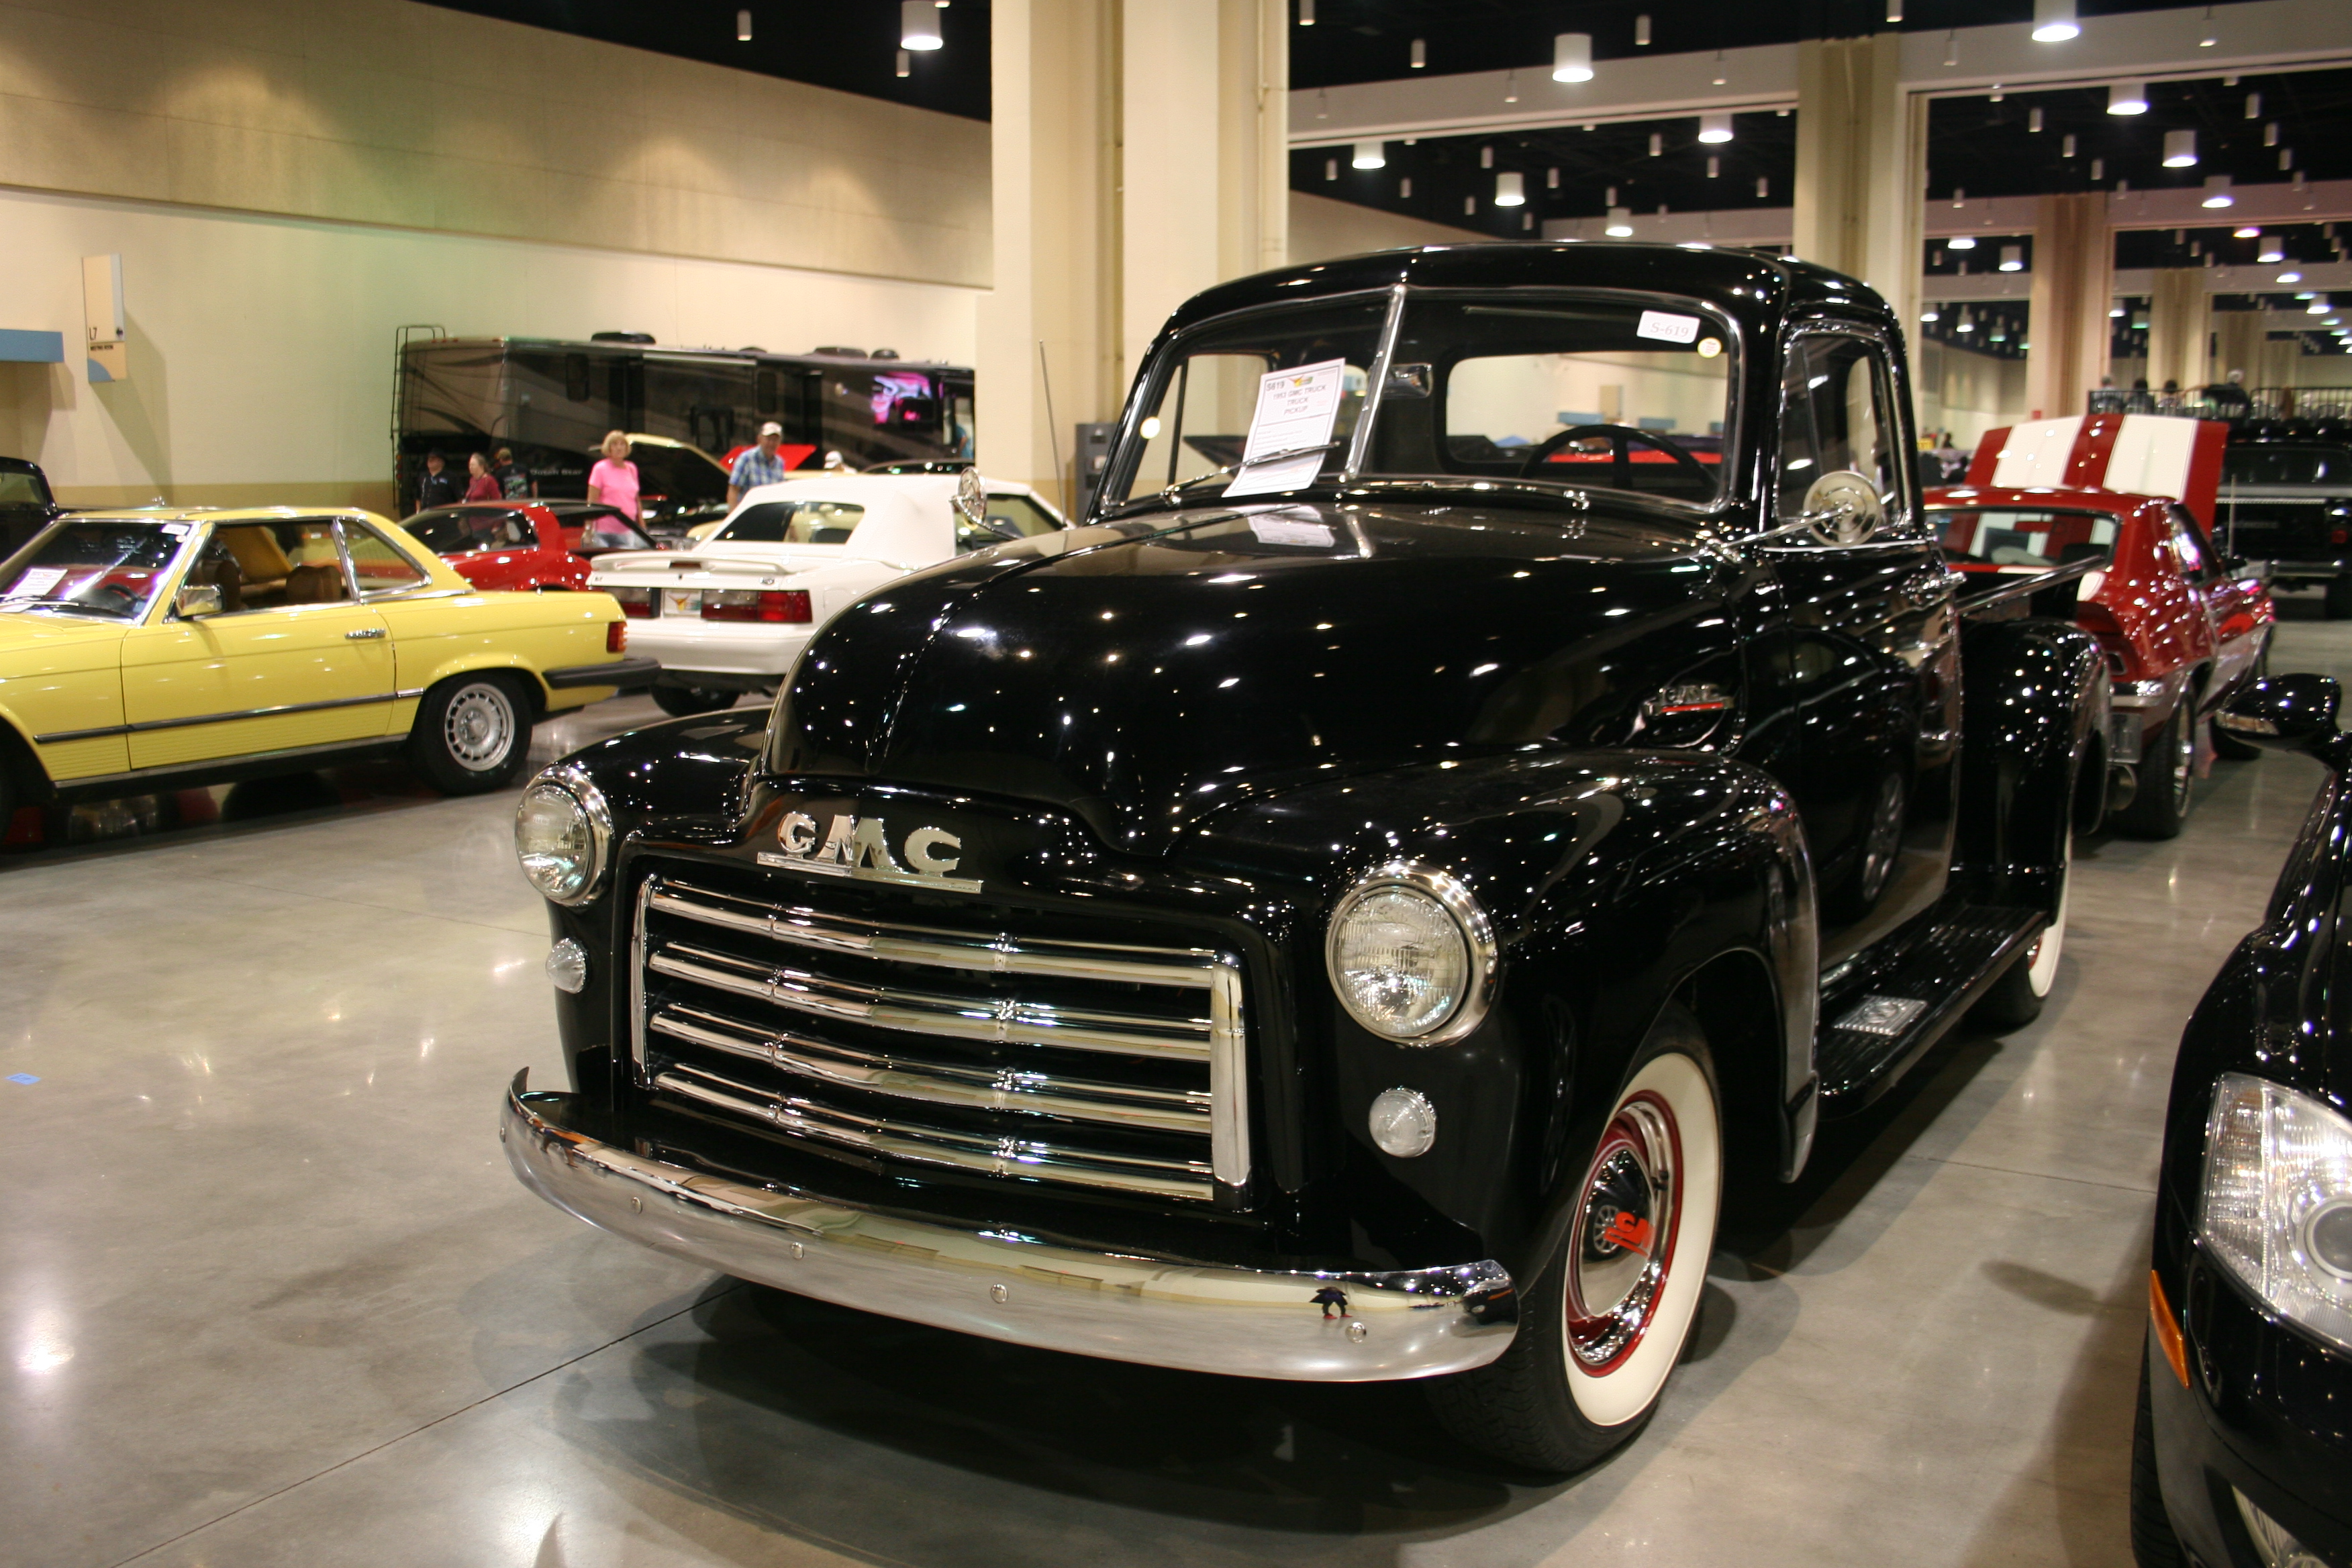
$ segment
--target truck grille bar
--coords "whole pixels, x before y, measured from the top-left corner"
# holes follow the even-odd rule
[[[832,910],[770,902],[656,875],[639,888],[633,944],[632,1038],[639,1083],[681,1107],[887,1163],[914,1162],[1003,1176],[1206,1201],[1247,1181],[1250,1166],[1241,975],[1237,960],[1213,949],[1017,938],[997,931],[884,921]]]

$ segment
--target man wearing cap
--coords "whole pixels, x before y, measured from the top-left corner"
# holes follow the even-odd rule
[[[781,482],[784,479],[786,471],[779,453],[782,432],[781,425],[773,421],[762,424],[754,447],[742,453],[736,460],[730,471],[727,495],[727,506],[731,511],[748,490],[758,486]]]

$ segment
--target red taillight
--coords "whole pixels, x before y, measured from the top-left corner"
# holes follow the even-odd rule
[[[704,592],[700,614],[705,620],[749,622],[777,624],[812,622],[813,616],[810,593],[803,590],[731,590]]]
[[[2352,530],[2347,530],[2347,526],[2339,524],[2332,528],[2330,533],[2330,542],[2336,545],[2343,545],[2352,541]]]
[[[625,615],[633,618],[649,618],[655,616],[654,591],[645,587],[614,587],[606,590],[619,604]]]
[[[625,651],[627,640],[627,625],[624,620],[607,623],[606,648],[608,653],[618,655]]]

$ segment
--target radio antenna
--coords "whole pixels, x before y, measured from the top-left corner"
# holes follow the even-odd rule
[[[1037,344],[1044,393],[1047,407],[1049,439],[1055,473],[1055,480],[1065,515],[1068,515],[1072,509],[1071,485],[1066,481],[1059,450],[1058,424],[1054,410],[1050,386],[1050,374],[1044,340],[1038,340]]]

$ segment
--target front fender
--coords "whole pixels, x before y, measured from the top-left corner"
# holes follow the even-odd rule
[[[1952,881],[1974,901],[2056,909],[2069,829],[2096,826],[2077,821],[2078,767],[2103,752],[2112,695],[2104,655],[2095,638],[2069,622],[2025,617],[2018,620],[1966,623],[1962,638],[1964,700],[1960,802]]]
[[[1296,789],[1223,813],[1184,858],[1266,869],[1284,861],[1320,902],[1297,922],[1292,988],[1297,1001],[1293,1113],[1307,1130],[1310,1167],[1345,1191],[1351,1215],[1378,1252],[1402,1259],[1429,1255],[1465,1232],[1517,1272],[1544,1256],[1564,1219],[1564,1203],[1636,1050],[1666,1005],[1726,962],[1744,966],[1754,1028],[1715,1044],[1728,1122],[1770,1123],[1782,1148],[1801,1150],[1812,1079],[1817,942],[1811,873],[1793,803],[1769,777],[1744,764],[1688,753],[1592,751],[1500,756],[1410,768]],[[1321,956],[1325,915],[1359,878],[1400,858],[1437,867],[1462,879],[1490,915],[1500,946],[1500,981],[1487,1019],[1460,1043],[1427,1048],[1395,1043],[1359,1026],[1338,1003]],[[1420,1158],[1397,1159],[1371,1143],[1367,1124],[1371,1099],[1391,1087],[1420,1090],[1439,1110],[1438,1142]]]

